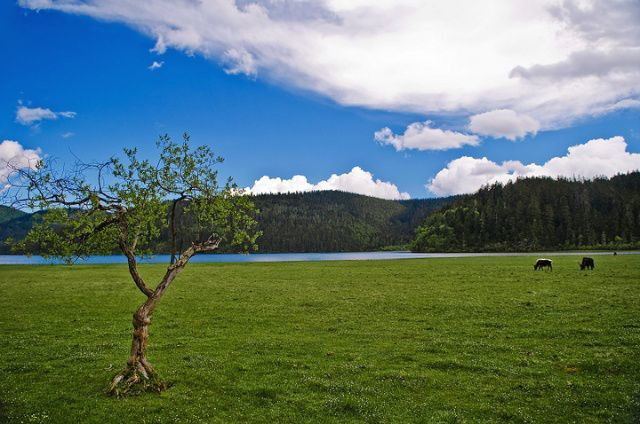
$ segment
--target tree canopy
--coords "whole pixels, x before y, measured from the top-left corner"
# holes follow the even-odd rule
[[[42,161],[32,170],[17,170],[13,183],[14,203],[34,209],[46,211],[23,240],[16,244],[16,249],[27,253],[37,251],[44,256],[64,258],[69,261],[93,254],[108,254],[119,248],[128,256],[150,254],[163,231],[171,227],[174,234],[180,233],[181,247],[173,238],[172,253],[179,255],[185,253],[187,248],[193,247],[193,254],[209,250],[223,242],[245,251],[255,249],[257,236],[254,205],[249,197],[240,195],[237,187],[230,178],[223,186],[218,183],[218,171],[214,168],[224,159],[214,155],[209,146],[190,147],[189,135],[185,134],[182,143],[176,143],[167,135],[160,137],[157,146],[161,152],[156,162],[138,158],[137,149],[124,149],[124,160],[114,157],[103,163],[78,163],[70,170],[57,168],[55,163]]]
[[[223,242],[243,250],[256,248],[256,240],[260,233],[256,229],[255,208],[250,198],[242,194],[230,179],[220,186],[216,167],[223,159],[214,155],[209,146],[191,147],[188,134],[184,134],[182,142],[177,144],[167,135],[160,137],[157,146],[160,152],[157,162],[139,158],[137,149],[125,149],[123,159],[114,157],[107,161],[96,163],[78,163],[70,169],[55,166],[54,162],[40,161],[35,167],[15,169],[10,176],[11,188],[4,193],[5,199],[12,197],[12,204],[45,211],[41,221],[35,224],[23,240],[16,243],[16,249],[29,253],[36,250],[44,256],[65,258],[69,263],[77,258],[98,253],[110,253],[118,247],[126,257],[133,282],[146,298],[133,315],[133,338],[130,356],[124,369],[113,378],[110,388],[111,394],[120,395],[139,390],[162,390],[165,386],[147,359],[147,344],[152,314],[158,302],[178,274],[196,253],[215,251]],[[137,268],[137,257],[149,254],[164,229],[169,229],[172,258],[164,275],[156,285],[150,286]]]

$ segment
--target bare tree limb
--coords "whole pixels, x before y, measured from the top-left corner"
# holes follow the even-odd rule
[[[134,253],[127,244],[127,242],[124,236],[121,236],[119,243],[120,248],[127,258],[129,271],[131,276],[139,290],[148,297],[150,297],[153,295],[153,291],[148,287],[139,273],[137,267],[137,263],[136,258]]]

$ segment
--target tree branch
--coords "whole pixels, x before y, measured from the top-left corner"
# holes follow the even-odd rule
[[[177,261],[168,267],[164,277],[154,291],[152,297],[159,299],[163,294],[171,283],[182,269],[186,266],[191,257],[197,253],[216,250],[222,240],[220,238],[214,239],[212,235],[207,241],[200,243],[194,243],[188,248],[184,252],[177,260]]]
[[[176,260],[176,256],[177,252],[176,247],[176,237],[177,233],[176,226],[176,207],[180,201],[184,200],[185,196],[182,195],[178,198],[173,200],[172,205],[169,224],[171,252],[170,264],[174,264]]]
[[[221,238],[214,239],[213,236],[206,241],[202,243],[195,243],[194,245],[197,253],[211,251],[213,251],[217,249],[221,241]]]
[[[145,283],[143,279],[139,273],[137,267],[137,263],[134,252],[130,248],[127,244],[125,237],[123,235],[120,237],[119,244],[120,248],[127,258],[129,271],[136,285],[140,290],[143,293],[148,297],[151,297],[154,293]]]
[[[118,222],[118,218],[114,218],[103,221],[89,232],[85,233],[73,238],[73,243],[82,243],[86,241],[90,236],[101,231]]]

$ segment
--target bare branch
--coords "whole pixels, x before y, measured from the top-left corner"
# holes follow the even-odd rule
[[[156,288],[153,293],[153,297],[160,298],[164,292],[182,269],[186,266],[189,261],[195,254],[203,252],[216,250],[221,242],[220,238],[214,239],[212,235],[208,240],[202,243],[192,243],[192,245],[183,252],[179,259],[168,267],[164,277]]]
[[[128,266],[130,274],[136,285],[142,293],[149,297],[153,296],[153,291],[148,287],[139,273],[137,267],[137,263],[136,258],[134,252],[127,244],[127,242],[124,236],[121,235],[119,244],[122,251],[127,258],[128,262]]]
[[[208,240],[202,243],[200,243],[194,244],[195,249],[196,253],[199,253],[213,251],[217,249],[222,240],[221,238],[213,238],[216,236],[212,235]]]

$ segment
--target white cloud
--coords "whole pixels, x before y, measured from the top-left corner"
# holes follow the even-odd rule
[[[640,108],[640,100],[630,99],[624,99],[612,104],[602,106],[594,111],[594,115],[600,115],[605,114],[619,110],[624,109],[636,109]]]
[[[336,190],[357,193],[370,196],[387,199],[410,199],[409,193],[404,192],[400,192],[395,184],[374,179],[372,174],[357,166],[349,172],[338,175],[334,173],[327,179],[314,184],[310,183],[305,176],[300,175],[296,175],[289,179],[282,179],[278,177],[272,178],[268,176],[264,176],[254,182],[253,186],[245,188],[245,192],[254,194],[298,192],[332,190]]]
[[[272,178],[266,175],[254,181],[254,185],[245,189],[252,194],[303,192],[312,191],[315,187],[308,182],[306,177],[301,175],[296,175],[289,179],[282,179],[279,177]]]
[[[384,182],[378,179],[374,180],[372,174],[356,166],[349,173],[345,173],[340,175],[332,174],[330,178],[324,181],[321,181],[315,186],[317,190],[338,190],[352,192],[380,198],[391,199],[407,199],[410,197],[408,193],[398,191],[397,186],[389,182]]]
[[[475,115],[470,117],[469,129],[475,133],[496,138],[504,137],[512,141],[524,137],[528,134],[536,134],[540,127],[539,122],[527,115],[519,114],[512,110],[504,109],[495,110]]]
[[[480,139],[476,136],[432,127],[432,121],[427,121],[423,122],[416,122],[409,125],[402,135],[396,135],[387,127],[375,132],[374,139],[382,144],[393,145],[397,151],[409,149],[426,150],[443,150],[461,147],[465,145],[477,145]]]
[[[257,73],[257,66],[254,57],[244,49],[237,49],[233,48],[226,51],[223,56],[223,59],[226,65],[225,72],[233,75],[240,74],[255,77]]]
[[[30,149],[25,149],[18,142],[10,140],[4,140],[0,145],[0,185],[5,186],[9,178],[16,170],[29,168],[34,169],[41,158],[39,149],[34,150]]]
[[[510,77],[534,80],[545,80],[552,81],[562,79],[569,79],[586,77],[591,76],[605,76],[613,72],[635,72],[640,66],[640,48],[632,47],[634,48],[623,48],[610,51],[597,51],[592,50],[580,51],[572,53],[564,60],[557,63],[542,65],[534,65],[528,68],[520,66],[513,69],[510,73]]]
[[[161,68],[163,66],[164,62],[162,61],[159,62],[154,60],[150,66],[148,66],[148,69],[153,71],[153,70]]]
[[[449,162],[446,168],[442,169],[426,186],[428,190],[437,195],[460,194],[474,192],[484,185],[499,182],[504,183],[522,177],[540,176],[578,178],[610,177],[619,173],[634,171],[640,169],[640,154],[627,152],[627,144],[623,137],[618,136],[607,139],[593,139],[584,144],[576,145],[568,148],[568,153],[564,156],[552,158],[541,166],[533,163],[526,165],[518,161],[506,161],[499,164],[484,157],[480,159],[464,156]]]
[[[73,132],[66,132],[61,135],[61,137],[66,139],[69,138],[73,137],[76,134]]]
[[[30,108],[23,106],[19,106],[16,112],[16,120],[19,124],[26,125],[43,120],[50,120],[57,119],[57,114],[49,109],[39,108]]]
[[[502,109],[515,110],[538,121],[542,129],[565,125],[577,118],[605,110],[624,99],[640,100],[640,29],[640,3],[636,0],[584,0],[492,1],[488,4],[474,0],[350,0],[211,0],[207,1],[129,0],[18,0],[22,6],[34,9],[54,9],[127,24],[156,39],[155,52],[162,53],[168,48],[199,54],[223,64],[229,73],[259,75],[273,82],[321,94],[342,104],[421,113],[456,113],[464,116]]]
[[[54,120],[59,117],[72,118],[76,116],[76,112],[69,111],[55,112],[47,108],[39,108],[41,107],[31,108],[20,105],[16,111],[16,122],[17,122],[23,125],[29,125],[36,124],[43,120]]]
[[[153,48],[148,51],[161,55],[165,53],[167,48],[166,44],[164,42],[162,35],[158,35],[157,38],[156,43]]]

